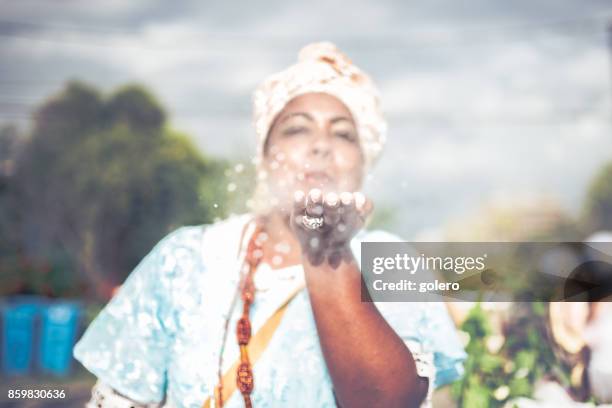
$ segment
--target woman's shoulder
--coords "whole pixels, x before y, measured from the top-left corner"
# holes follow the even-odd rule
[[[235,249],[243,226],[247,220],[247,215],[236,215],[211,223],[185,225],[172,229],[161,239],[157,243],[141,263],[151,265],[147,272],[140,272],[148,279],[159,280],[167,282],[175,280],[181,277],[192,279],[205,275],[207,271],[216,269],[211,267],[217,261],[226,260],[235,253]]]
[[[245,226],[254,217],[250,214],[246,213],[244,214],[233,214],[224,219],[218,220],[213,223],[203,225],[204,239],[207,243],[223,241],[227,245],[230,241],[237,243],[241,236],[243,230]]]
[[[212,287],[218,287],[220,282],[226,280],[230,281],[233,276],[231,264],[235,258],[238,237],[246,220],[246,216],[238,215],[208,224],[201,224],[185,225],[174,229],[162,238],[142,263],[149,266],[145,268],[137,268],[136,275],[140,275],[142,280],[149,282],[157,291],[167,304],[172,305],[182,304],[188,296],[200,296],[197,288]]]
[[[179,249],[200,251],[210,249],[210,246],[220,247],[227,247],[230,241],[237,241],[243,227],[250,218],[249,214],[243,214],[239,215],[232,215],[224,219],[215,221],[213,223],[193,224],[181,226],[170,231],[158,244],[161,249],[166,251]]]

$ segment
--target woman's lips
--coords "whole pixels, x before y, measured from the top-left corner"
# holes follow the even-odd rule
[[[306,180],[311,181],[323,182],[327,182],[331,180],[327,173],[323,172],[311,171],[310,172],[306,172],[304,175]]]
[[[304,173],[304,180],[311,185],[324,186],[331,184],[333,180],[326,172],[320,171],[309,171]]]

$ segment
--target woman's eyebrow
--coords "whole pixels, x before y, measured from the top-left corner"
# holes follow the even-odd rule
[[[347,121],[351,123],[352,124],[354,124],[354,122],[352,118],[344,116],[336,116],[329,121],[333,124],[342,121]]]
[[[283,118],[281,120],[279,123],[283,123],[284,122],[290,118],[298,116],[301,116],[305,118],[310,121],[314,121],[314,118],[309,114],[305,112],[294,112],[287,115]]]

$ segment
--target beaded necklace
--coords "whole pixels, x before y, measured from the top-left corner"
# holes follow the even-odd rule
[[[254,301],[255,295],[255,287],[253,278],[254,274],[262,259],[263,253],[261,245],[261,236],[263,229],[261,223],[256,223],[253,231],[250,235],[242,268],[242,275],[236,295],[237,295],[239,290],[243,304],[243,308],[242,315],[237,323],[236,330],[237,341],[240,348],[240,363],[237,370],[236,383],[243,397],[246,408],[252,408],[252,404],[250,396],[254,387],[254,382],[252,368],[249,358],[248,351],[248,346],[251,335],[251,324],[249,316],[250,308]],[[218,383],[215,391],[217,403],[219,407],[223,407],[222,367],[224,347],[227,336],[229,324],[236,301],[237,296],[235,296],[231,304],[225,323],[221,350],[219,356]]]

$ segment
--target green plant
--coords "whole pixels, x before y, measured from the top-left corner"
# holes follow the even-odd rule
[[[571,367],[556,359],[546,326],[547,310],[545,302],[513,304],[510,322],[506,323],[503,331],[504,342],[497,354],[487,346],[494,335],[487,313],[479,302],[471,311],[460,329],[470,337],[466,349],[468,357],[465,363],[465,376],[452,385],[452,394],[460,406],[473,407],[501,407],[514,398],[532,396],[534,384],[539,380],[545,378],[553,379],[569,388],[569,374]]]

